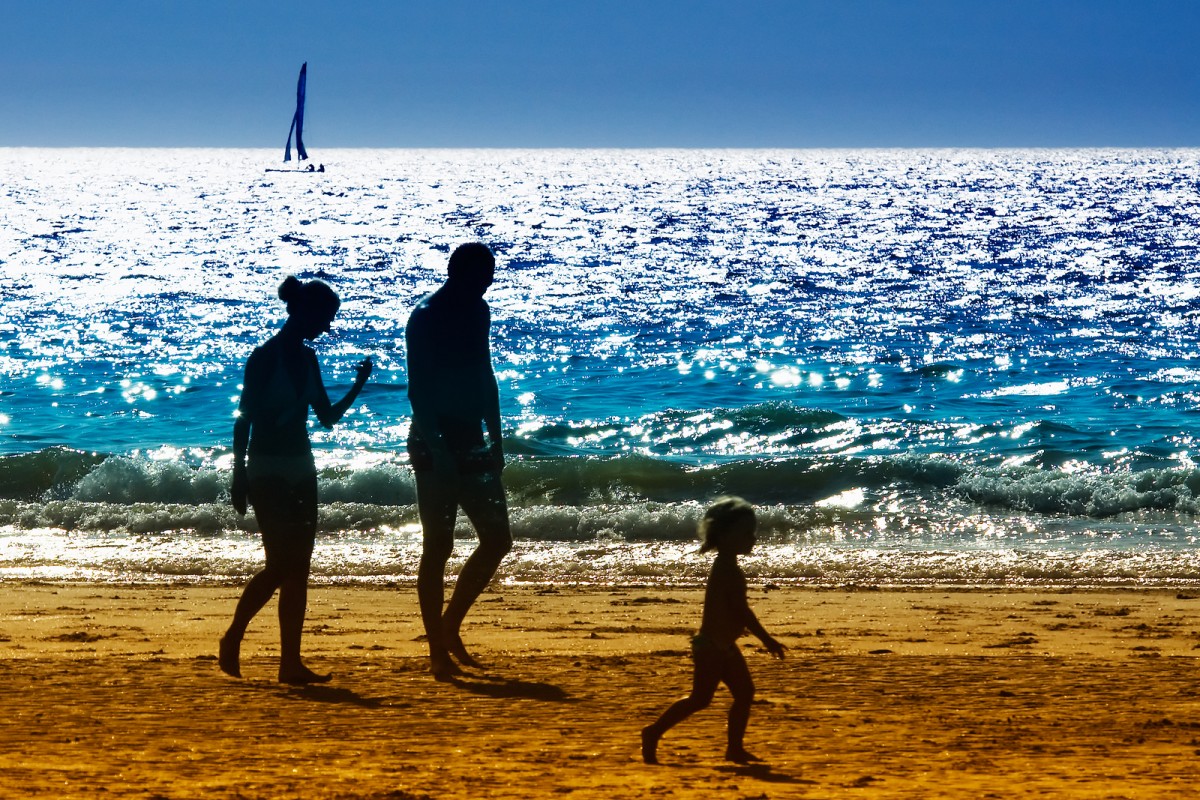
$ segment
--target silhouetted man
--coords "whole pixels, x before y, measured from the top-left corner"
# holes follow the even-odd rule
[[[416,478],[419,515],[423,531],[423,550],[418,573],[418,598],[429,645],[431,672],[441,681],[461,672],[455,661],[467,666],[479,666],[463,646],[459,631],[465,615],[492,578],[511,545],[507,506],[500,475],[504,466],[497,385],[490,359],[490,309],[482,297],[494,279],[495,259],[483,243],[462,244],[450,256],[445,284],[417,304],[409,319],[406,331],[409,396],[414,417],[407,447]],[[445,568],[451,555],[457,511],[461,507],[479,536],[479,545],[464,565],[448,603],[443,607]]]

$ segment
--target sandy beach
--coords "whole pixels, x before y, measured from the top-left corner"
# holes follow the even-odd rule
[[[243,680],[220,674],[213,654],[240,587],[69,585],[8,582],[0,594],[0,691],[6,718],[0,729],[0,797],[221,798],[774,798],[1191,797],[1200,778],[1200,696],[1195,665],[1200,646],[1200,595],[1166,590],[1097,591],[752,589],[751,601],[763,623],[791,649],[787,661],[772,661],[751,638],[743,641],[759,689],[746,743],[765,763],[741,767],[721,761],[728,694],[663,738],[659,767],[640,763],[637,731],[689,686],[688,636],[698,621],[700,590],[498,587],[485,594],[463,633],[487,667],[451,684],[432,681],[425,669],[413,588],[313,587],[305,645],[310,666],[335,673],[329,685],[293,688],[274,682],[277,631],[272,606],[251,627],[243,653]]]

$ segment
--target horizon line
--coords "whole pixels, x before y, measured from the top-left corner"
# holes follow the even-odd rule
[[[675,145],[669,144],[647,145],[359,145],[339,145],[321,146],[318,151],[376,150],[724,150],[852,150],[856,151],[869,150],[1189,150],[1200,149],[1200,142],[1194,144],[991,144],[960,144],[782,145]],[[32,149],[51,150],[234,150],[277,151],[279,147],[258,145],[136,144],[79,145],[75,144],[0,144],[0,150]]]

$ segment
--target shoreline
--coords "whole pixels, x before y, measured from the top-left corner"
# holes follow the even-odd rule
[[[793,649],[840,655],[859,655],[867,645],[882,645],[899,655],[985,656],[1005,642],[1024,639],[1022,652],[1048,657],[1121,653],[1200,657],[1200,590],[1189,587],[960,587],[802,586],[771,582],[750,585],[749,602],[765,625]],[[36,580],[0,582],[0,659],[69,654],[135,655],[149,648],[162,657],[201,658],[213,652],[244,584],[99,584]],[[685,651],[699,622],[704,586],[491,584],[467,618],[463,639],[483,652],[551,654],[597,653],[631,655],[666,649]],[[314,584],[310,584],[304,647],[309,658],[338,657],[338,646],[419,658],[424,652],[414,585],[405,582],[386,585]],[[268,657],[277,647],[274,598],[250,626],[243,652],[246,657]]]
[[[312,668],[335,673],[331,684],[296,688],[274,682],[277,633],[273,601],[252,624],[245,643],[242,681],[226,677],[216,668],[215,649],[241,586],[150,586],[5,581],[0,597],[0,685],[9,719],[0,729],[0,796],[217,798],[425,798],[824,797],[852,791],[854,797],[1186,797],[1200,778],[1199,596],[1173,589],[878,589],[751,588],[751,604],[765,626],[790,649],[784,662],[769,659],[751,636],[742,640],[758,690],[746,745],[767,763],[741,767],[721,761],[728,693],[663,738],[658,768],[640,762],[637,732],[690,686],[687,639],[699,621],[702,589],[526,587],[492,586],[464,625],[464,640],[487,666],[452,685],[428,676],[413,589],[313,585],[303,647]]]

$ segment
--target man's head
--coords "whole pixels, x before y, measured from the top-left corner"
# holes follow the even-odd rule
[[[482,296],[493,281],[495,266],[495,259],[489,248],[481,243],[475,242],[461,245],[454,250],[450,257],[447,270],[448,282],[454,285],[472,289]]]

